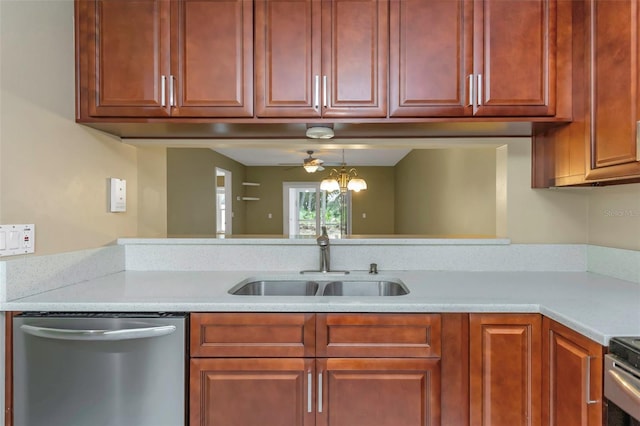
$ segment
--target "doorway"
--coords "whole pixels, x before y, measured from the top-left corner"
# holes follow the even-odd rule
[[[232,191],[232,172],[221,168],[216,167],[216,236],[232,235],[232,216],[233,218],[232,203],[233,198]]]
[[[340,238],[351,233],[351,198],[348,193],[342,194],[338,191],[329,192],[321,190],[319,182],[283,182],[283,230],[290,238],[312,236],[314,237],[320,235],[322,226],[326,226],[329,238]]]

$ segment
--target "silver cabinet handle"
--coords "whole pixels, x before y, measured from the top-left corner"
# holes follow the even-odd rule
[[[478,74],[477,77],[477,105],[480,106],[483,104],[482,84],[483,83],[482,78],[482,74]]]
[[[318,376],[318,412],[321,413],[323,412],[323,383],[322,385],[323,379],[323,373],[321,370]]]
[[[314,109],[319,109],[320,85],[320,76],[316,74],[315,78],[314,87],[314,102],[313,100],[314,105]]]
[[[175,92],[174,88],[175,82],[175,78],[172,74],[169,77],[169,100],[170,106],[174,107],[176,106],[175,99]]]
[[[167,76],[163,75],[161,77],[161,106],[164,107],[166,106],[166,77]]]
[[[27,334],[39,337],[57,340],[92,341],[116,341],[136,339],[158,337],[173,333],[177,328],[172,325],[152,327],[128,329],[109,330],[91,329],[80,330],[72,329],[62,329],[42,327],[27,325],[21,325],[21,329]]]
[[[588,356],[587,358],[585,380],[585,400],[587,405],[589,405],[594,404],[598,402],[598,400],[592,400],[590,399],[591,393],[590,386],[591,388],[591,361],[592,357]]]
[[[640,161],[640,121],[636,121],[636,160]]]
[[[313,378],[311,370],[308,370],[308,376],[307,378],[308,382],[307,391],[308,395],[307,402],[307,412],[310,413],[312,412],[312,380]]]
[[[474,78],[473,74],[471,74],[467,77],[468,83],[468,102],[466,106],[473,106],[474,92]]]
[[[325,74],[323,77],[323,106],[326,108],[328,106],[327,97],[327,77]]]

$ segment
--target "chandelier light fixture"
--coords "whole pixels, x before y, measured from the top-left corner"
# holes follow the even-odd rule
[[[320,189],[325,190],[330,192],[338,190],[343,194],[349,191],[359,192],[359,191],[367,189],[367,184],[365,180],[358,177],[356,169],[354,168],[347,170],[344,160],[344,149],[343,152],[343,160],[341,170],[332,169],[328,177],[321,181]]]

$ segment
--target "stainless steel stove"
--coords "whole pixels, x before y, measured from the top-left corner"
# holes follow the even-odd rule
[[[607,400],[607,426],[640,426],[640,337],[616,337],[609,340],[609,353],[605,356],[604,387],[604,395]]]

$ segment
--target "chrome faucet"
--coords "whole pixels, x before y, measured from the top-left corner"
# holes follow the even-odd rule
[[[315,240],[320,248],[320,272],[327,273],[325,272],[330,272],[330,241],[327,232],[326,226],[322,226],[322,234]]]
[[[345,275],[351,272],[344,270],[331,270],[330,265],[330,240],[328,236],[326,226],[322,226],[322,231],[321,235],[316,238],[316,242],[320,249],[320,265],[319,270],[306,270],[300,271],[301,274],[314,273],[319,273],[341,275]]]

